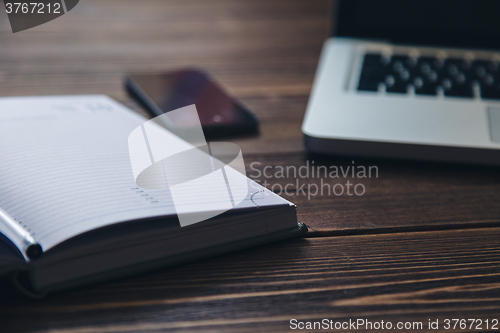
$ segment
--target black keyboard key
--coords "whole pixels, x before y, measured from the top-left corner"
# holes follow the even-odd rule
[[[362,78],[374,80],[382,81],[386,74],[385,66],[381,61],[381,54],[366,54],[364,58],[362,70],[361,75]]]
[[[419,69],[422,74],[427,74],[432,70],[436,71],[440,71],[443,67],[444,63],[442,59],[435,57],[427,56],[423,56],[418,59],[417,64],[418,69]]]
[[[475,61],[472,66],[472,68],[471,72],[474,78],[480,80],[481,80],[489,73],[488,70],[488,63],[490,62],[484,61]]]
[[[484,80],[488,75],[495,76],[499,74],[500,74],[500,72],[498,68],[498,63],[488,60],[477,60],[472,63],[471,70],[471,74],[472,78],[480,82]]]
[[[447,59],[441,72],[441,75],[447,77],[452,78],[454,77],[459,73],[460,69],[460,60],[454,59]]]
[[[412,65],[411,67],[410,57],[405,55],[393,55],[390,60],[389,66],[393,71],[398,72],[402,71],[406,68],[413,67]]]
[[[405,55],[393,55],[390,60],[388,67],[389,74],[393,75],[396,79],[404,82],[409,83],[417,73],[416,72],[416,59],[410,57]]]
[[[465,72],[469,71],[471,69],[472,63],[469,61],[465,59],[459,58],[449,58],[444,61],[444,67],[448,72],[448,74],[452,75],[456,75],[459,71]]]
[[[417,89],[415,89],[415,94],[420,95],[436,96],[437,94],[437,85],[433,84],[428,84],[421,88]]]
[[[478,80],[478,81],[481,86],[489,87],[495,85],[495,83],[498,83],[498,78],[494,75],[490,73],[486,73],[486,75],[482,78]]]
[[[412,75],[408,69],[405,69],[398,73],[398,77],[401,81],[405,82],[409,82],[411,78]]]
[[[446,79],[450,80],[453,84],[454,85],[467,85],[472,86],[473,81],[472,78],[472,74],[469,72],[463,71],[459,71],[453,75],[445,75],[440,79],[442,80]]]
[[[468,85],[459,85],[461,86],[456,86],[448,90],[445,90],[444,93],[445,96],[455,97],[472,98],[474,97],[472,87]]]
[[[430,63],[428,62],[422,62],[418,64],[419,75],[420,74],[426,76],[434,70]]]
[[[357,89],[361,91],[370,91],[374,92],[378,91],[378,87],[379,83],[378,81],[368,80],[370,79],[362,79],[364,78],[360,79]]]
[[[383,68],[372,66],[374,67],[367,66],[363,68],[360,78],[369,80],[374,81],[381,82],[384,78],[387,73],[386,72]]]
[[[439,76],[437,72],[433,70],[429,73],[429,74],[425,76],[425,80],[429,82],[429,83],[436,84],[437,81],[438,83],[439,77]]]
[[[480,92],[481,98],[486,99],[500,99],[500,85],[487,85],[484,84],[480,85]]]
[[[454,59],[445,59],[442,67],[436,70],[438,77],[438,81],[441,82],[445,79],[448,79],[453,80],[456,75],[461,71],[460,64],[460,60]]]
[[[470,76],[462,72],[459,72],[455,77],[454,79],[455,83],[460,85],[463,84],[472,86],[472,81],[470,80]]]
[[[429,95],[433,96],[437,95],[437,84],[435,83],[429,82],[420,77],[417,76],[413,81],[414,91],[415,89],[415,94],[420,95]]]
[[[386,91],[392,93],[397,93],[406,94],[408,90],[408,83],[403,81],[399,78],[396,76],[392,75],[388,75],[386,78],[385,82],[384,82],[386,86]]]
[[[399,61],[391,61],[390,65],[389,65],[391,70],[396,73],[400,73],[401,71],[406,70],[406,69],[403,62]]]
[[[488,72],[494,72],[498,71],[498,63],[494,61],[490,60],[487,60],[479,59],[472,62],[472,68],[482,67]]]
[[[469,84],[463,83],[459,83],[455,80],[454,80],[447,78],[442,81],[441,85],[443,89],[444,93],[445,96],[471,98],[474,96],[472,86]]]
[[[471,72],[472,64],[471,62],[460,58],[449,58],[446,59],[442,68],[438,73],[438,81],[444,92],[444,96],[454,97],[473,98],[474,94],[472,82],[473,77]]]
[[[382,58],[381,54],[369,53],[364,56],[363,65],[357,89],[363,91],[378,91],[378,86],[381,81],[385,78],[386,72],[386,67],[382,62]]]
[[[443,64],[442,60],[434,57],[426,57],[428,56],[419,58],[417,65],[416,73],[415,77],[422,77],[424,80],[424,85],[431,84],[431,89],[424,89],[425,92],[432,93],[435,87],[440,80],[442,76]]]
[[[386,91],[390,93],[394,93],[407,94],[408,90],[408,87],[406,83],[399,82],[394,85],[386,88]]]

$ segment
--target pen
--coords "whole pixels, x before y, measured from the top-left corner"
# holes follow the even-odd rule
[[[20,250],[24,251],[24,254],[30,259],[35,259],[40,257],[43,252],[42,248],[36,241],[31,234],[17,223],[15,219],[10,216],[7,212],[0,208],[0,231],[12,241]]]

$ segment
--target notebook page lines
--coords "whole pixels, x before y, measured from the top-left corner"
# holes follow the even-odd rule
[[[85,103],[107,105],[108,111],[96,113],[85,108],[85,104],[66,99],[65,106],[71,113],[52,107],[60,102],[59,98],[40,98],[36,104],[19,99],[13,108],[0,101],[0,156],[5,157],[0,160],[0,206],[36,237],[46,250],[64,240],[87,230],[123,220],[135,219],[158,215],[175,215],[168,190],[144,191],[137,189],[130,168],[127,146],[127,137],[130,131],[145,120],[114,104],[108,98],[98,97],[91,99],[87,98]]]

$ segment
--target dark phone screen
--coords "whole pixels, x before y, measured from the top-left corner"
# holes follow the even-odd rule
[[[246,122],[253,120],[249,113],[236,101],[230,97],[206,74],[197,70],[188,69],[157,75],[131,75],[132,80],[136,82],[147,96],[164,112],[169,112],[195,103],[202,126],[220,126]],[[176,125],[189,127],[191,120],[187,118],[185,119],[176,119]]]

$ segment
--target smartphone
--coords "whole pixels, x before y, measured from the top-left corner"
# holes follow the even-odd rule
[[[166,73],[152,74],[127,74],[125,81],[126,89],[133,98],[155,116],[190,105],[195,104],[205,137],[208,140],[255,134],[259,133],[259,122],[257,117],[237,99],[230,97],[218,83],[207,73],[198,69],[189,68]],[[176,126],[191,126],[188,118],[181,121],[176,122]]]

